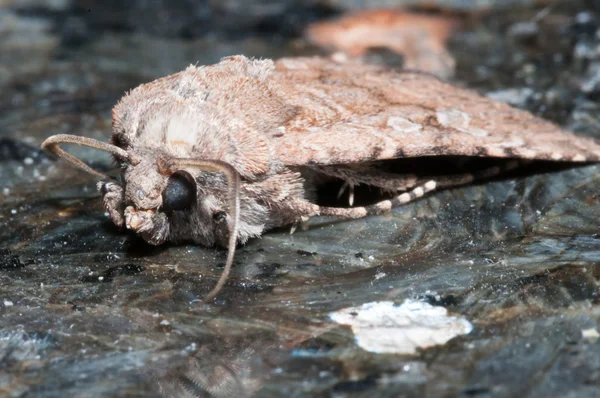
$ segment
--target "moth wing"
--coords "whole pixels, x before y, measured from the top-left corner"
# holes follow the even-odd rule
[[[600,145],[592,139],[575,135],[529,113],[482,96],[473,91],[455,87],[425,73],[413,72],[393,72],[376,67],[352,63],[340,64],[325,58],[284,58],[277,62],[271,81],[274,87],[298,112],[279,129],[280,133],[272,137],[272,147],[284,165],[339,164],[407,157],[454,155],[572,161],[577,162],[600,160]]]

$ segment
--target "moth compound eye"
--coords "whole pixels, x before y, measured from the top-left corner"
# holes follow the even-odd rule
[[[217,223],[221,223],[227,220],[227,215],[225,212],[221,211],[218,211],[213,214],[213,220]]]
[[[195,182],[189,173],[181,171],[178,171],[169,177],[165,188],[162,193],[162,210],[166,212],[189,209],[195,204],[196,198],[196,187]]]

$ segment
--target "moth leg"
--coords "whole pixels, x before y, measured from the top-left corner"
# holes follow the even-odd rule
[[[381,201],[370,206],[347,208],[323,207],[319,207],[319,215],[353,219],[382,214],[394,208],[412,201],[423,196],[427,193],[440,188],[448,188],[468,184],[474,181],[491,178],[519,167],[523,162],[519,160],[511,160],[501,165],[488,168],[470,173],[466,173],[446,176],[433,179],[423,179],[416,188],[398,195],[390,199]]]
[[[295,232],[298,226],[299,226],[304,230],[308,229],[307,228],[307,223],[310,217],[306,216],[301,216],[300,219],[300,221],[293,223],[290,229],[290,235],[293,235]]]
[[[165,242],[168,238],[170,230],[167,216],[163,213],[157,213],[152,210],[137,210],[131,206],[128,206],[124,211],[126,227],[132,230],[139,234],[147,242],[153,245],[159,245]]]
[[[489,179],[497,176],[501,174],[515,169],[526,162],[522,160],[509,160],[503,164],[468,173],[435,177],[435,180],[437,189],[454,187],[469,184],[475,181]]]
[[[348,189],[349,193],[349,205],[352,206],[354,202],[354,186],[347,182],[344,182],[344,183],[340,189],[337,196],[337,199],[340,199],[346,189]]]
[[[402,175],[388,174],[390,175],[385,177],[379,176],[362,176],[358,179],[359,183],[382,189],[382,191],[388,192],[394,194],[400,192],[405,192],[409,189],[415,187],[418,183],[417,177],[413,175]],[[342,196],[343,192],[348,188],[349,194],[349,206],[353,206],[354,200],[354,186],[359,184],[353,184],[345,181],[338,193],[338,199]]]
[[[343,192],[347,186],[354,186],[363,184],[387,190],[391,192],[404,191],[414,187],[417,183],[417,177],[412,174],[399,174],[391,173],[372,168],[365,167],[355,168],[340,165],[333,167],[324,166],[312,167],[311,169],[321,174],[344,181],[344,185],[341,190]]]
[[[124,223],[124,210],[125,206],[124,201],[124,191],[121,185],[115,182],[106,182],[100,181],[97,185],[97,189],[103,196],[103,205],[106,212],[108,212],[111,219],[116,226],[122,227]]]
[[[324,175],[342,180],[344,182],[338,193],[337,199],[340,199],[344,192],[348,189],[348,202],[349,206],[353,206],[354,200],[354,187],[360,184],[364,184],[369,186],[378,188],[391,193],[403,192],[417,185],[417,176],[410,174],[398,174],[390,173],[366,167],[353,168],[351,167],[338,166],[334,167],[320,166],[312,169]]]
[[[337,217],[351,219],[355,219],[373,215],[379,215],[399,206],[410,202],[415,199],[419,198],[436,189],[437,185],[436,180],[430,180],[410,191],[398,195],[390,199],[384,200],[368,206],[348,208],[324,207],[319,207],[318,211],[319,215]]]

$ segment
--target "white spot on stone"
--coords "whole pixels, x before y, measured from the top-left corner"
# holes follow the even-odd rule
[[[418,187],[413,190],[415,197],[422,197],[424,195],[424,191],[422,187]]]
[[[14,303],[12,301],[8,300],[4,300],[3,302],[5,307],[10,307],[14,305]]]
[[[387,121],[387,126],[392,128],[396,131],[403,133],[418,133],[423,129],[422,125],[412,122],[406,118],[394,116],[395,117],[389,117]]]
[[[473,327],[465,318],[456,316],[449,316],[446,309],[442,307],[435,307],[425,302],[414,300],[407,300],[398,306],[388,301],[366,303],[361,306],[347,308],[331,313],[329,318],[338,323],[351,326],[357,345],[369,352],[380,353],[414,354],[418,348],[425,348],[442,344],[457,336],[470,333]]]
[[[410,195],[407,193],[402,193],[398,198],[399,201],[402,205],[402,203],[406,203],[410,201]]]
[[[17,210],[15,209],[11,209],[11,214],[13,215],[17,214]]]
[[[27,157],[23,159],[23,163],[26,165],[31,165],[35,162],[34,161],[31,157]]]
[[[386,274],[382,272],[379,272],[375,274],[374,279],[377,280],[378,280],[386,276]]]
[[[552,153],[551,155],[551,159],[554,160],[559,160],[563,158],[563,155],[559,153]]]
[[[436,187],[436,182],[432,180],[433,181],[428,181],[428,182],[424,184],[424,186],[427,191],[431,191],[435,189]]]
[[[592,328],[588,329],[582,329],[581,331],[583,339],[584,338],[594,342],[600,338],[600,334],[596,329]]]
[[[574,161],[581,162],[585,162],[587,159],[584,155],[580,154],[576,154],[572,159]]]

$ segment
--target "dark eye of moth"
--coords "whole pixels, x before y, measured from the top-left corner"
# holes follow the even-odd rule
[[[162,193],[162,197],[163,203],[162,207],[163,211],[168,212],[179,210],[183,210],[191,208],[196,203],[196,187],[193,178],[187,172],[179,171],[170,176],[167,182],[167,185]]]
[[[213,219],[216,223],[220,223],[226,220],[227,219],[227,215],[225,212],[221,211],[218,211],[213,214]]]

